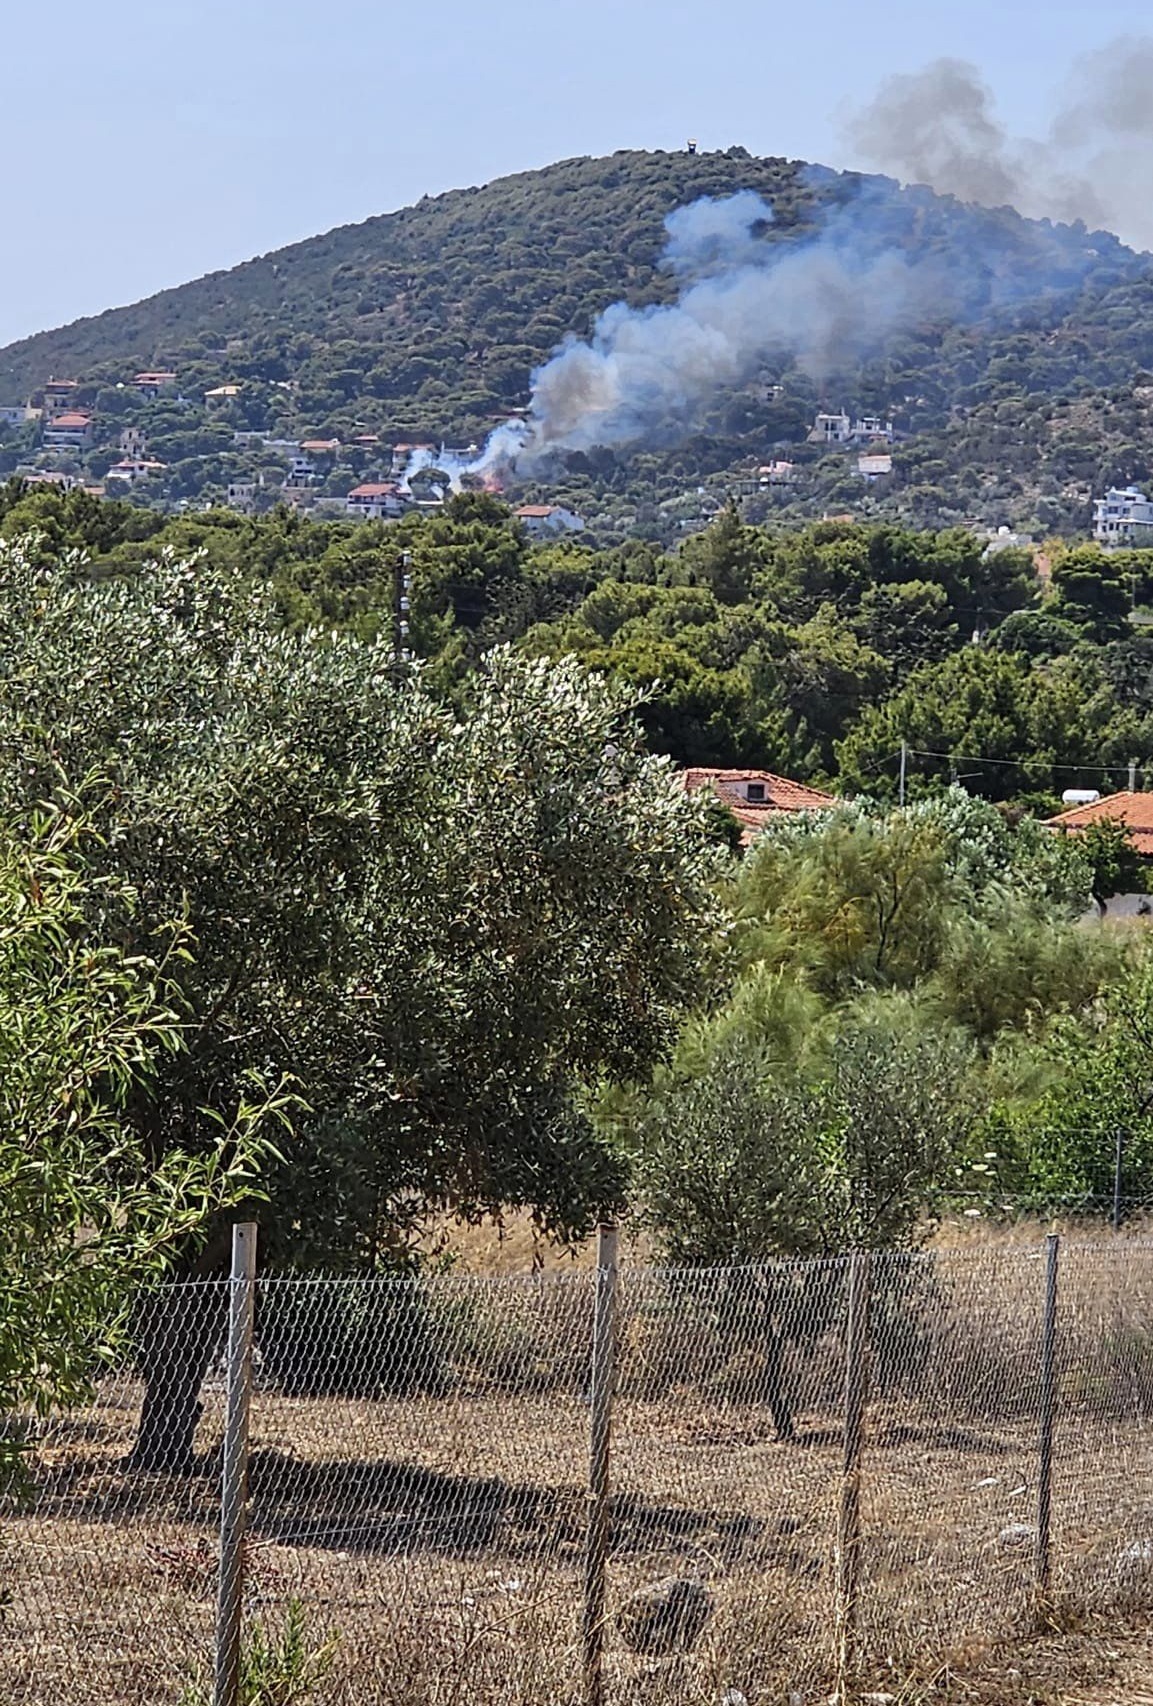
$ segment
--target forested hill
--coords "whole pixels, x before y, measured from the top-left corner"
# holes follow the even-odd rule
[[[210,496],[254,471],[235,456],[235,432],[262,432],[280,438],[480,440],[495,421],[528,401],[530,373],[568,334],[586,335],[600,310],[620,299],[635,307],[671,299],[676,283],[659,265],[665,216],[697,198],[754,189],[774,205],[773,241],[788,243],[807,232],[821,206],[868,192],[885,242],[898,251],[979,256],[977,294],[952,328],[910,326],[876,359],[818,385],[785,361],[741,391],[718,394],[715,408],[687,443],[572,459],[552,484],[616,530],[644,531],[692,483],[762,461],[776,445],[802,445],[815,408],[827,404],[893,416],[906,445],[887,487],[869,489],[868,505],[894,504],[912,519],[991,519],[1073,527],[1097,479],[1146,477],[1144,404],[1132,397],[1153,357],[1153,276],[1148,262],[1107,234],[1025,221],[1010,209],[986,210],[880,179],[862,179],[731,149],[723,153],[630,153],[571,161],[430,199],[0,350],[0,404],[26,400],[51,377],[78,379],[77,403],[95,412],[95,457],[83,472],[101,478],[126,419],[139,420],[164,471],[150,496],[166,502]],[[862,491],[844,457],[824,458],[802,448],[798,483],[778,501],[793,508],[847,502]],[[130,387],[138,369],[174,370],[178,394],[143,400]],[[32,430],[0,439],[1,475],[37,448]],[[330,481],[334,499],[345,475],[372,475],[371,458],[358,453]],[[205,412],[203,393],[223,385],[240,387],[235,397]]]

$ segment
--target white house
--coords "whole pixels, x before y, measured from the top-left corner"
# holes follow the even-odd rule
[[[795,465],[788,460],[775,459],[757,469],[758,480],[760,487],[786,485],[794,483],[797,477]]]
[[[1153,546],[1153,504],[1135,485],[1123,489],[1109,488],[1104,497],[1094,501],[1094,536],[1103,545],[1107,547]]]
[[[0,424],[10,426],[21,426],[34,417],[36,413],[26,405],[0,405]]]
[[[226,503],[228,507],[246,513],[253,508],[258,487],[258,482],[251,480],[230,482],[227,488]]]
[[[894,435],[893,421],[870,415],[853,418],[843,412],[818,413],[808,437],[809,442],[834,444],[877,441],[892,442]]]
[[[852,435],[854,439],[861,440],[893,442],[894,434],[893,422],[877,416],[863,416],[856,419],[853,424]]]
[[[389,519],[401,514],[404,506],[399,488],[394,482],[367,482],[358,486],[348,493],[345,501],[348,515],[364,519]]]
[[[105,477],[107,481],[120,481],[131,485],[164,470],[166,465],[159,461],[145,457],[126,457],[109,468]]]
[[[853,435],[851,418],[845,413],[829,413],[821,412],[815,418],[814,425],[808,436],[810,442],[823,443],[847,443]]]
[[[523,505],[515,511],[516,518],[521,521],[531,535],[547,535],[582,531],[586,525],[583,519],[564,506],[544,505]]]
[[[890,453],[884,452],[866,451],[859,454],[857,460],[858,474],[867,480],[871,480],[890,475],[893,469],[893,458]]]

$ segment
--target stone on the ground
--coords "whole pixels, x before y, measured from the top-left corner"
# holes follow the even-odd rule
[[[660,1658],[689,1651],[697,1641],[712,1612],[713,1602],[706,1588],[699,1582],[682,1578],[668,1578],[640,1590],[624,1602],[617,1614],[617,1625],[623,1641],[633,1651],[647,1657]]]

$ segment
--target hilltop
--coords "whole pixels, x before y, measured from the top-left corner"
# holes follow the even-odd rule
[[[786,245],[807,237],[823,207],[868,192],[882,239],[900,253],[978,256],[964,315],[949,325],[908,323],[877,358],[818,380],[783,360],[746,385],[722,392],[685,442],[575,455],[550,473],[547,492],[584,511],[603,538],[630,531],[668,537],[696,525],[729,490],[744,490],[755,513],[799,517],[830,505],[924,522],[971,520],[1070,530],[1086,524],[1090,491],[1104,479],[1145,479],[1149,473],[1146,369],[1153,366],[1153,264],[1108,234],[1027,221],[1009,209],[988,210],[881,180],[731,150],[721,153],[632,153],[570,161],[429,199],[0,350],[0,400],[14,415],[0,430],[0,475],[33,465],[97,481],[138,442],[137,496],[168,507],[241,493],[234,501],[259,505],[277,498],[303,443],[313,445],[288,492],[296,504],[339,503],[356,481],[387,479],[396,441],[469,445],[528,403],[530,374],[567,336],[585,337],[600,311],[618,300],[638,309],[672,300],[676,283],[659,264],[666,215],[697,198],[753,189],[774,207],[773,241]],[[816,410],[829,407],[892,420],[898,440],[892,475],[864,482],[851,449],[805,443]],[[43,446],[44,421],[15,414],[52,378],[77,380],[71,404],[91,420],[72,442]],[[754,471],[771,458],[793,462],[789,480],[764,491]],[[174,376],[156,387],[135,385],[143,371]]]

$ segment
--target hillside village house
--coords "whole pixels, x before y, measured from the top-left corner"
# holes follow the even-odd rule
[[[147,396],[156,396],[165,388],[176,385],[176,372],[162,370],[137,373],[132,383],[138,391]]]
[[[76,411],[65,411],[57,414],[46,422],[43,433],[43,444],[48,448],[83,450],[90,446],[92,433],[92,418],[87,414]]]
[[[401,515],[404,506],[400,489],[394,482],[365,482],[348,493],[345,501],[347,514],[367,520],[389,519]]]
[[[1094,501],[1094,538],[1105,547],[1147,547],[1153,544],[1153,504],[1135,485],[1123,489],[1109,488],[1104,497]]]
[[[835,797],[806,785],[764,770],[693,767],[677,772],[677,778],[688,793],[708,787],[732,813],[741,826],[741,846],[748,847],[771,820],[786,814],[830,809],[839,803]]]
[[[230,508],[247,513],[253,508],[259,484],[253,480],[229,482],[226,493],[226,504]]]
[[[543,536],[582,531],[586,525],[582,518],[563,506],[545,505],[523,505],[515,511],[515,517],[523,523],[530,535]]]
[[[0,405],[0,425],[13,426],[20,426],[32,419],[37,418],[39,412],[26,405]]]
[[[45,485],[54,487],[61,491],[66,492],[85,487],[85,482],[82,476],[68,473],[58,470],[45,470],[22,466],[16,469],[15,478],[27,485]]]
[[[853,419],[846,413],[821,412],[816,415],[814,424],[808,435],[808,442],[813,443],[838,444],[866,441],[880,441],[891,442],[895,436],[893,422],[877,416],[864,416]]]
[[[118,481],[131,485],[148,478],[164,470],[166,466],[163,462],[145,457],[126,457],[108,469],[105,479],[109,481]]]
[[[868,481],[890,475],[893,469],[893,455],[887,452],[862,452],[857,457],[857,473]]]
[[[74,408],[78,389],[78,382],[74,380],[49,380],[42,388],[44,414],[49,419]]]

